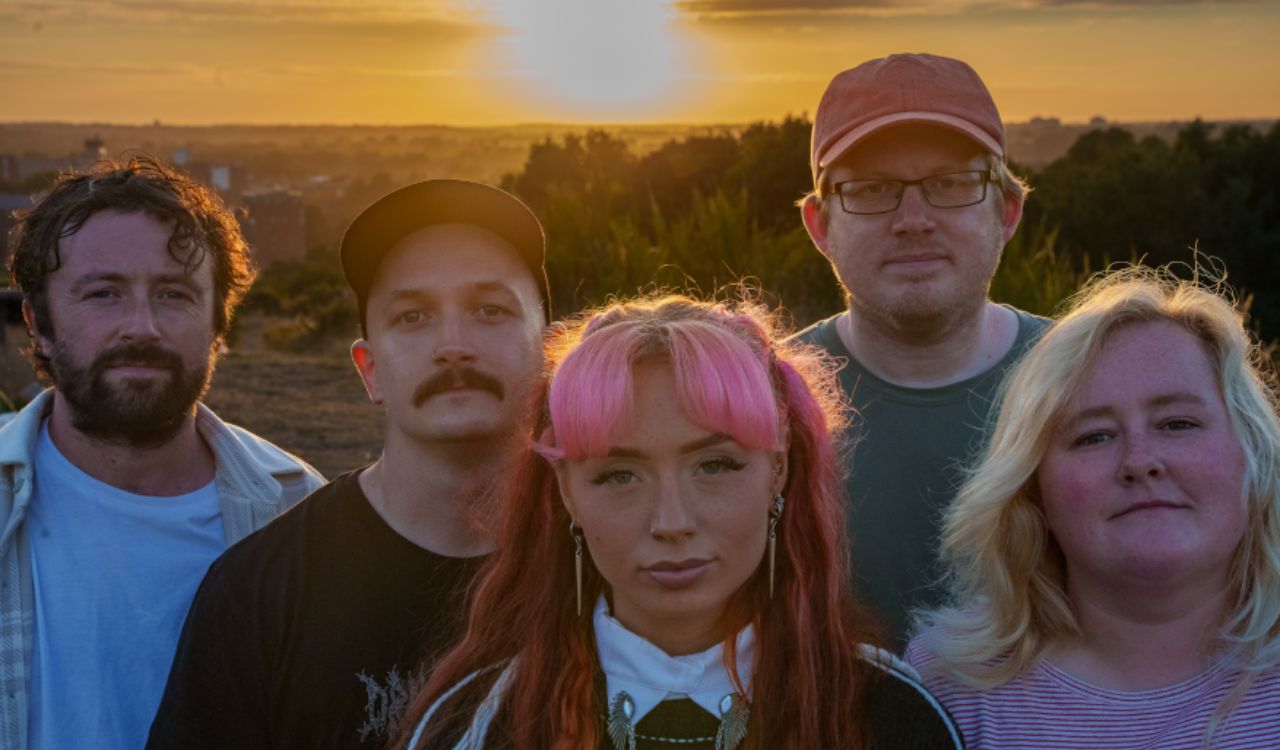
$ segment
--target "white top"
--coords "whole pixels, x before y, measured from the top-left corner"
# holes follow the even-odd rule
[[[29,714],[31,748],[140,748],[145,744],[150,724],[159,703],[186,613],[206,569],[227,545],[214,482],[191,493],[172,497],[147,497],[126,492],[91,477],[65,458],[50,439],[46,420],[34,451],[35,481],[28,518],[35,602],[35,647],[32,653]]]
[[[620,691],[626,691],[632,699],[636,710],[631,722],[638,723],[663,700],[688,698],[715,717],[721,717],[721,700],[737,691],[724,667],[722,643],[697,654],[672,656],[642,637],[634,633],[609,614],[606,599],[601,597],[595,607],[593,619],[600,664],[605,677],[609,705]],[[738,675],[749,697],[755,650],[754,628],[749,625],[738,635],[736,657]]]

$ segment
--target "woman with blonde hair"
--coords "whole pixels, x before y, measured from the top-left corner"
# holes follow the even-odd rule
[[[956,718],[970,745],[985,748],[1280,748],[1280,433],[1271,370],[1228,298],[1193,281],[1180,281],[1167,269],[1136,268],[1111,273],[1090,283],[1009,376],[989,445],[948,512],[941,549],[950,571],[952,606],[924,616],[925,630],[909,644],[908,659]]]
[[[404,745],[412,748],[649,749],[721,750],[779,748],[960,748],[952,723],[901,662],[871,647],[870,627],[850,601],[834,440],[844,421],[830,364],[814,350],[784,341],[762,310],[667,297],[621,303],[585,315],[553,343],[544,425],[502,500],[496,551],[475,590],[467,636],[440,664],[410,710]]]

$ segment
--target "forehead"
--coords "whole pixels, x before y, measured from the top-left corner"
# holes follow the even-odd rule
[[[984,168],[986,161],[986,152],[978,143],[948,128],[914,124],[909,124],[885,129],[864,139],[832,166],[832,173],[864,173],[868,172],[896,174],[905,171],[929,173],[950,169]]]
[[[509,289],[518,296],[522,304],[536,307],[540,300],[533,274],[510,243],[490,230],[468,224],[440,224],[418,230],[401,239],[385,256],[370,286],[369,305],[384,301],[393,294],[407,292],[422,294],[451,294],[481,286],[501,286]]]
[[[195,265],[190,267],[175,256],[168,245],[173,232],[173,223],[159,220],[143,212],[126,212],[107,210],[92,214],[75,232],[59,239],[58,268],[51,273],[51,278],[74,279],[88,274],[109,273],[119,276],[143,277],[180,274],[199,281],[212,281],[212,268],[199,253]]]
[[[1076,405],[1082,408],[1098,404],[1179,392],[1193,392],[1200,396],[1221,398],[1221,389],[1216,367],[1204,342],[1181,326],[1170,320],[1125,323],[1109,333],[1085,377]]]

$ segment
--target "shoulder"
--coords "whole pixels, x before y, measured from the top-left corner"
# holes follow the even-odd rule
[[[288,585],[287,581],[294,572],[303,573],[315,556],[310,553],[320,547],[329,553],[335,552],[332,541],[341,537],[343,528],[348,526],[350,499],[357,472],[349,472],[320,487],[270,522],[229,547],[211,566],[206,576],[206,586],[215,589],[254,590],[256,581],[269,588]]]
[[[1022,310],[1009,305],[1004,306],[1013,312],[1017,319],[1018,324],[1017,345],[1028,345],[1034,342],[1052,323],[1051,319]]]
[[[282,487],[293,486],[294,491],[303,490],[291,500],[295,501],[325,483],[324,477],[305,461],[268,441],[241,427],[224,422],[201,403],[198,407],[197,425],[200,432],[213,451],[220,468],[224,466],[245,469],[251,468],[269,475],[281,483]]]
[[[849,354],[841,341],[837,332],[836,322],[843,313],[839,313],[828,318],[816,322],[793,335],[790,339],[792,341],[821,347],[833,355],[847,357]]]
[[[877,747],[964,748],[964,743],[960,731],[949,713],[938,700],[924,685],[914,667],[885,650],[865,645],[860,648],[861,658],[875,668],[866,697],[866,716]]]
[[[11,417],[0,428],[0,465],[17,464],[30,464],[33,459],[36,444],[44,418],[52,403],[53,397],[53,389],[47,389]]]

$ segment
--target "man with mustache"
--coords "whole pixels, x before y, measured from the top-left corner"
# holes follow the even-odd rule
[[[533,394],[542,369],[542,336],[549,309],[542,228],[530,210],[515,197],[485,184],[435,179],[403,188],[377,201],[354,220],[341,245],[344,272],[358,300],[363,336],[352,345],[352,356],[371,400],[386,410],[384,453],[372,465],[334,480],[270,526],[228,551],[211,569],[193,604],[148,748],[383,747],[396,736],[401,715],[435,657],[461,637],[466,615],[465,589],[493,545],[483,519],[485,498],[529,433]]]
[[[30,355],[36,370],[53,382],[0,431],[0,683],[4,692],[0,721],[0,748],[137,747],[143,743],[161,695],[187,608],[206,569],[221,552],[324,482],[308,465],[244,430],[224,423],[199,402],[208,387],[217,352],[235,307],[255,275],[237,223],[211,190],[147,158],[124,164],[102,164],[85,173],[64,175],[29,210],[19,213],[13,237],[12,275],[24,296],[23,311],[32,339]]]
[[[858,412],[847,488],[856,590],[882,620],[888,640],[898,649],[905,643],[911,610],[940,605],[936,551],[941,512],[951,501],[964,464],[983,444],[988,414],[1003,374],[1045,326],[1046,321],[987,298],[1002,250],[1017,228],[1028,187],[1008,169],[1003,124],[986,86],[972,68],[959,60],[924,54],[898,54],[864,63],[834,77],[821,99],[814,120],[810,153],[814,191],[801,202],[803,222],[818,249],[828,258],[847,293],[847,309],[799,334],[847,362],[840,377]]]

